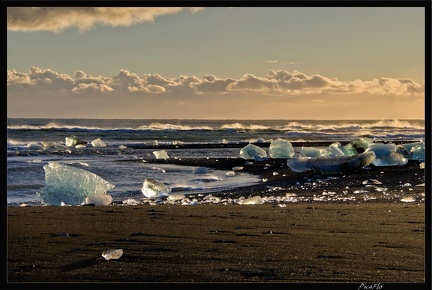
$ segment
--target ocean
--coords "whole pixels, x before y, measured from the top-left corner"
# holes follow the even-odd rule
[[[425,140],[425,120],[194,120],[102,119],[45,119],[7,118],[7,206],[17,206],[24,204],[36,206],[43,205],[36,192],[45,186],[45,174],[43,166],[54,161],[84,169],[101,177],[116,186],[109,193],[115,202],[130,199],[139,199],[143,197],[141,190],[145,178],[156,179],[168,185],[177,193],[203,196],[219,191],[262,182],[258,176],[246,173],[229,176],[223,170],[211,170],[197,174],[197,167],[163,164],[154,164],[146,162],[155,158],[154,151],[165,150],[170,158],[238,158],[241,148],[249,143],[262,144],[264,149],[271,140],[281,138],[292,142],[297,153],[301,148],[294,144],[345,142],[353,141],[361,137],[368,137],[376,141],[406,143]],[[82,148],[66,147],[66,137],[74,136],[88,143]],[[105,143],[107,147],[95,147],[90,143],[99,138]]]

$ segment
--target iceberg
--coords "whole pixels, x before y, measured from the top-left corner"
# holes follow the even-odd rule
[[[98,139],[93,140],[91,143],[93,147],[106,147],[105,141],[104,143],[100,138],[96,138]]]
[[[265,159],[266,159],[267,155],[266,151],[260,147],[256,145],[250,143],[244,147],[240,150],[240,156],[245,159],[248,160],[252,159],[257,161],[261,161]]]
[[[269,153],[270,157],[275,158],[289,158],[293,157],[295,153],[292,145],[289,141],[279,138],[275,140],[272,140],[269,146]]]
[[[87,197],[97,194],[106,194],[107,191],[116,187],[99,176],[83,169],[76,168],[56,162],[50,162],[43,167],[45,172],[45,185],[40,192],[35,192],[41,199],[44,204],[51,205],[60,205],[63,203],[69,205],[79,205],[85,202]]]
[[[154,156],[155,154],[156,159],[169,159],[169,157],[166,151],[164,150],[160,150],[158,151],[153,151]]]
[[[322,175],[342,174],[351,173],[356,171],[363,167],[368,165],[372,163],[375,158],[375,153],[371,151],[372,152],[365,152],[357,155],[351,156],[337,156],[333,157],[325,156],[321,156],[315,159],[311,159],[306,162],[306,167],[314,170],[318,172]]]
[[[172,192],[171,188],[167,186],[161,182],[155,179],[149,178],[145,178],[142,189],[141,190],[144,195],[149,198],[156,198],[164,196],[169,196]]]
[[[390,154],[382,156],[373,160],[372,164],[376,166],[398,166],[407,164],[408,160],[408,158],[406,158],[400,153],[395,152],[391,152]]]

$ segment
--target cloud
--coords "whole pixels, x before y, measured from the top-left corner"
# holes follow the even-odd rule
[[[158,7],[85,7],[81,8],[55,7],[31,7],[27,8],[19,7],[8,7],[7,12],[7,29],[11,31],[22,31],[26,32],[39,31],[49,31],[58,33],[68,28],[75,27],[81,32],[90,30],[97,24],[113,26],[131,26],[146,22],[154,22],[155,18],[160,16],[178,13],[185,10],[196,13],[204,8]]]
[[[291,97],[301,95],[317,95],[324,96],[365,94],[375,96],[424,96],[424,85],[415,82],[409,78],[382,78],[364,81],[363,80],[341,81],[336,78],[331,78],[316,74],[308,75],[299,71],[271,70],[264,76],[256,76],[252,74],[245,74],[240,79],[220,78],[211,74],[205,75],[201,78],[194,76],[181,76],[177,78],[166,78],[158,74],[145,74],[141,76],[122,68],[115,77],[91,76],[82,71],[76,71],[73,77],[50,70],[36,67],[31,67],[28,73],[11,70],[7,71],[7,82],[8,94],[22,94],[26,92],[30,95],[34,95],[38,93],[53,94],[86,95],[101,94],[101,95],[112,94],[137,96],[179,96],[210,95],[215,96],[219,95],[258,94],[262,96],[278,96],[287,100]]]

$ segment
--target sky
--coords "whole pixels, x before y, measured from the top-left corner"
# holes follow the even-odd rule
[[[425,119],[425,7],[80,7],[7,7],[7,118],[97,118],[120,119],[321,119]]]

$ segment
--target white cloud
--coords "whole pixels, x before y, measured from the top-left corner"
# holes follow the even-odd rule
[[[77,94],[81,95],[98,93],[103,94],[125,94],[154,96],[158,95],[177,96],[187,96],[211,94],[212,96],[245,93],[251,94],[258,93],[262,95],[277,96],[289,100],[291,96],[306,95],[345,95],[364,94],[378,96],[390,95],[395,96],[424,96],[424,85],[415,82],[408,78],[382,78],[370,80],[341,81],[336,78],[330,78],[317,74],[308,75],[297,71],[290,72],[283,70],[270,70],[265,76],[261,77],[250,74],[245,74],[239,79],[223,79],[211,74],[204,75],[201,79],[195,76],[181,76],[177,78],[165,78],[158,74],[145,74],[141,76],[127,70],[123,69],[114,77],[91,76],[82,71],[76,71],[73,77],[50,70],[36,67],[31,67],[28,73],[18,72],[14,70],[7,71],[7,80],[8,94],[27,92],[36,97],[38,92],[50,93]]]
[[[86,31],[92,29],[96,24],[114,26],[131,26],[145,22],[154,22],[155,18],[160,16],[178,13],[185,10],[196,13],[204,8],[158,7],[83,7],[74,7],[8,7],[7,24],[8,30],[29,32],[34,31],[43,31],[60,32],[65,29],[75,27],[81,31]]]

